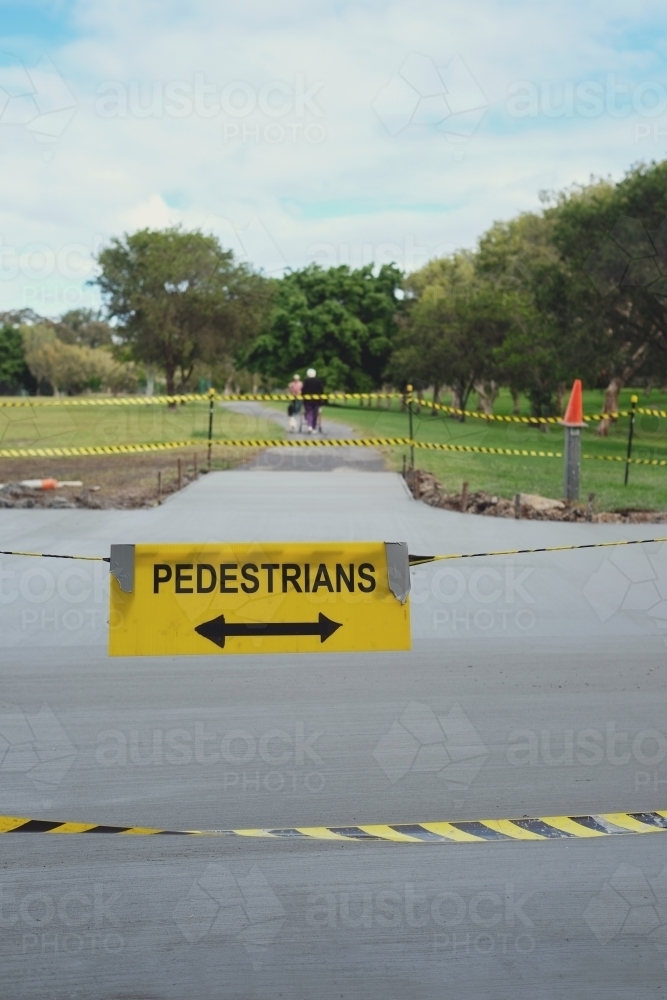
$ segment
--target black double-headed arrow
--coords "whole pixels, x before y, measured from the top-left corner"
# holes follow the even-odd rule
[[[320,637],[320,642],[324,643],[336,630],[342,627],[341,623],[336,623],[320,612],[317,623],[302,622],[284,623],[271,622],[265,623],[228,624],[223,614],[196,627],[195,632],[224,649],[226,637],[234,636],[260,638],[266,636],[283,636],[314,635]]]

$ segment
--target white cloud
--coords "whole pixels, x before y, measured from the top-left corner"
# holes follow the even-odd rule
[[[248,257],[269,272],[317,259],[324,263],[358,263],[394,255],[402,266],[414,266],[457,245],[470,245],[492,220],[538,205],[537,191],[587,180],[591,173],[618,176],[633,162],[662,156],[667,113],[583,116],[575,87],[589,81],[608,90],[607,76],[628,89],[617,101],[639,100],[637,85],[648,82],[667,90],[667,77],[656,54],[667,18],[655,0],[643,6],[640,19],[628,0],[552,6],[482,0],[475,6],[456,0],[444,7],[433,0],[318,4],[193,0],[191,4],[79,0],[73,15],[79,37],[44,51],[77,104],[66,128],[53,118],[50,163],[26,127],[0,127],[4,159],[4,198],[0,205],[0,239],[15,251],[37,240],[59,252],[73,242],[93,249],[110,236],[143,225],[203,226],[211,216],[224,220]],[[68,307],[81,283],[62,275],[11,274],[8,257],[0,261],[0,306],[29,304],[51,313]],[[374,111],[374,103],[400,72],[413,67],[421,94],[431,93],[412,122],[392,135]],[[519,118],[507,111],[511,86],[526,82],[537,92],[538,116]],[[470,114],[462,144],[450,144],[436,126],[444,100],[454,116]],[[38,66],[0,37],[0,48],[18,57],[13,76]],[[547,114],[571,85],[573,110],[558,118]],[[65,94],[52,89],[47,114],[69,114]],[[104,93],[119,99],[109,115],[100,102]],[[421,79],[431,65],[438,69],[442,81]],[[633,41],[624,42],[624,29],[633,15]]]

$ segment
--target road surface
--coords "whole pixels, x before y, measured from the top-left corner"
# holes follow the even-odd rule
[[[108,660],[105,651],[106,565],[4,558],[0,580],[0,781],[2,813],[36,818],[180,829],[318,826],[649,810],[667,808],[667,726],[664,709],[667,608],[667,548],[649,546],[432,564],[413,573],[413,650],[392,654]],[[535,842],[440,845],[160,837],[9,835],[0,836],[0,995],[14,998],[357,997],[579,998],[597,992],[614,998],[656,998],[667,988],[667,840],[663,835]],[[139,511],[1,510],[1,547],[106,556],[111,542],[167,541],[376,539],[407,542],[413,554],[474,551],[658,535],[664,528],[506,521],[434,510],[413,500],[398,475],[345,468],[326,472],[239,471],[209,474],[156,509]]]

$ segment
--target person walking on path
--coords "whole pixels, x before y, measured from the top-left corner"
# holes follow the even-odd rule
[[[302,403],[301,396],[303,388],[303,383],[298,373],[296,373],[293,378],[288,387],[288,391],[295,398],[288,404],[289,430],[296,433],[298,423],[297,420],[298,416],[301,411]]]
[[[307,370],[307,376],[303,384],[302,392],[304,396],[313,395],[322,395],[324,391],[324,386],[322,380],[318,378],[315,369],[311,368]],[[308,426],[309,433],[315,433],[317,428],[319,410],[322,404],[320,400],[305,399],[304,402],[306,419]]]

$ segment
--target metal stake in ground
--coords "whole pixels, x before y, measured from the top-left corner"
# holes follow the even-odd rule
[[[631,410],[626,459],[625,468],[624,484],[628,486],[629,470],[629,466],[632,453],[632,449],[636,411],[636,407],[638,400],[638,396],[633,394],[631,397]]]
[[[208,471],[211,471],[211,453],[212,445],[213,423],[215,392],[214,388],[210,388],[208,393],[209,397],[209,411],[208,434],[208,458],[207,456]]]
[[[564,427],[565,434],[564,461],[564,494],[567,501],[579,500],[581,456],[581,430],[585,425],[583,419],[582,380],[576,379],[573,384],[567,408],[562,422]]]
[[[411,461],[411,470],[414,470],[414,455],[413,432],[413,422],[412,399],[413,386],[409,383],[406,387],[409,419],[409,430]]]

